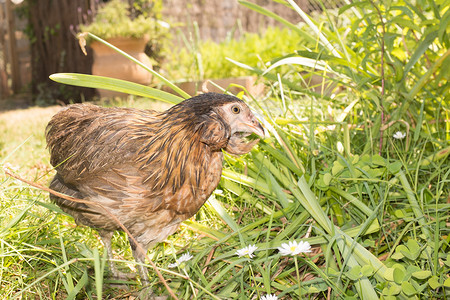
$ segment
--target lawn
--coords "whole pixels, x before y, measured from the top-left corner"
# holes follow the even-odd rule
[[[424,1],[419,9],[399,0],[385,5],[368,2],[345,6],[338,12],[325,11],[325,16],[310,18],[291,1],[287,1],[307,23],[301,26],[290,23],[249,2],[239,1],[244,5],[276,19],[307,42],[305,47],[256,65],[228,58],[229,64],[255,74],[267,86],[266,93],[257,100],[244,92],[239,95],[256,111],[268,134],[250,153],[240,157],[226,155],[222,179],[216,191],[195,216],[183,223],[180,230],[148,253],[148,258],[156,264],[166,283],[179,299],[260,299],[271,293],[280,299],[446,299],[450,297],[449,213],[450,209],[450,106],[448,64],[450,60],[448,21],[450,4]],[[98,235],[93,229],[76,226],[73,220],[49,202],[47,193],[0,173],[1,223],[0,289],[4,298],[78,299],[103,297],[126,298],[141,288],[138,279],[113,283],[106,275],[104,252]],[[44,127],[57,107],[6,112],[0,115],[1,139],[0,162],[24,178],[47,185],[52,174],[44,141]],[[125,234],[117,233],[113,238],[114,259],[122,271],[132,273],[136,270]],[[289,243],[309,242],[312,252],[292,255],[278,249]],[[152,286],[157,293],[168,295],[168,290],[154,272],[150,271]],[[122,106],[152,107],[155,100],[139,99],[115,104]],[[146,89],[149,98],[172,102],[179,98]],[[307,85],[312,74],[322,79],[317,87]],[[188,252],[192,257],[183,263],[173,264]],[[86,84],[86,78],[73,77],[71,83]]]

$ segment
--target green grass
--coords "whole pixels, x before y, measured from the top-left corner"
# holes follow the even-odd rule
[[[373,263],[366,262],[364,272],[349,257],[339,257],[338,227],[353,238],[354,252],[362,251],[363,257],[384,261],[386,285],[402,286],[403,276],[422,287],[421,297],[442,297],[446,292],[431,288],[430,282],[444,280],[450,261],[446,254],[448,245],[448,208],[447,202],[449,165],[446,158],[433,158],[429,163],[423,153],[418,160],[413,153],[402,150],[406,142],[389,139],[394,158],[367,155],[339,154],[336,142],[346,143],[340,126],[324,128],[319,122],[314,127],[317,152],[311,150],[307,129],[290,123],[277,129],[281,144],[274,139],[265,140],[250,154],[239,158],[227,156],[227,166],[215,201],[211,201],[176,234],[150,252],[150,257],[161,269],[166,280],[181,298],[208,298],[208,292],[220,298],[249,298],[267,293],[277,293],[279,297],[296,298],[299,279],[302,293],[326,296],[328,286],[332,287],[337,298],[339,293],[351,295],[364,275],[374,281],[376,269]],[[103,250],[97,233],[89,228],[75,226],[72,220],[48,202],[48,195],[2,175],[1,274],[2,296],[6,299],[16,297],[52,299],[78,294],[82,297],[96,297],[96,283],[105,297],[112,289],[95,276],[95,264],[101,262],[97,249]],[[43,139],[43,128],[56,109],[41,110],[39,122],[30,116],[36,116],[35,109],[15,112],[25,123],[14,122],[11,112],[1,118],[4,135],[2,156],[9,164],[21,166],[17,173],[45,184],[50,179],[48,159]],[[288,240],[305,238],[314,246],[314,253],[307,259],[301,258],[298,263],[300,279],[297,278],[294,259],[280,256],[275,248]],[[114,242],[115,255],[121,269],[132,273],[134,268],[126,237],[117,233]],[[183,270],[168,269],[168,264],[188,250],[194,257]],[[237,258],[234,251],[250,244],[258,245],[255,259]],[[113,295],[126,295],[129,290],[113,289]],[[151,106],[144,101],[130,103],[138,107]],[[423,144],[410,144],[410,149],[422,149]],[[306,171],[308,183],[302,181],[303,167]],[[138,288],[137,282],[129,282],[130,289]],[[154,276],[154,284],[163,291],[162,286]],[[380,284],[374,288],[379,292],[385,288]],[[427,217],[421,221],[416,211]],[[296,106],[302,107],[302,100],[297,100]],[[365,251],[369,251],[375,256],[370,258]],[[355,130],[349,130],[350,135],[356,134]],[[431,273],[417,273],[425,270]]]
[[[444,22],[449,13],[448,5],[425,1],[419,9],[398,0],[390,6],[367,2],[341,8],[353,12],[352,19],[316,18],[305,27],[298,27],[248,2],[240,1],[244,5],[275,18],[305,39],[315,31],[317,42],[315,49],[300,49],[286,56],[272,58],[265,65],[268,69],[240,62],[235,63],[260,76],[269,89],[262,99],[245,99],[261,116],[270,135],[250,153],[240,157],[227,156],[220,185],[206,205],[175,234],[149,252],[149,258],[156,263],[171,288],[180,299],[258,299],[269,292],[283,299],[314,298],[349,299],[446,299],[450,297],[449,212],[450,148],[448,74],[444,66],[449,44]],[[88,228],[75,226],[73,220],[49,202],[47,194],[16,181],[1,174],[0,289],[4,298],[73,298],[120,297],[140,288],[138,281],[131,280],[126,287],[114,287],[103,275],[103,249],[96,232]],[[43,129],[53,110],[36,122],[24,112],[18,123],[11,115],[1,115],[1,162],[20,167],[17,173],[46,185],[52,173],[43,141]],[[135,268],[125,234],[116,234],[113,241],[116,261],[123,271],[132,272]],[[283,242],[306,239],[313,247],[313,253],[292,257],[281,256],[277,249]],[[308,88],[306,83],[310,74],[322,76],[336,85]],[[253,243],[258,247],[254,258],[238,257],[235,251]],[[170,264],[187,251],[194,257],[179,268],[168,268]],[[387,17],[413,18],[419,25],[409,22],[383,23],[380,14]],[[158,293],[168,294],[154,272],[150,272],[153,287]],[[169,102],[174,99],[150,90],[140,92]],[[152,103],[142,100],[118,104],[144,107]],[[396,131],[406,133],[405,139],[394,139]],[[315,61],[320,68],[311,68],[310,63]],[[349,32],[342,24],[351,24]],[[398,43],[402,39],[406,41],[406,46]]]

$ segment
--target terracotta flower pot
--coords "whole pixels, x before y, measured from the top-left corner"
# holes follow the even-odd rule
[[[148,85],[151,81],[152,76],[149,72],[100,42],[95,41],[90,45],[94,53],[94,60],[92,68],[92,74],[95,75],[110,77],[129,81],[141,84]],[[144,52],[145,46],[149,38],[141,38],[141,39],[121,37],[108,39],[107,41],[140,61],[150,67],[151,67],[151,62],[147,55]],[[125,94],[106,90],[98,90],[100,97],[104,97],[125,96]]]

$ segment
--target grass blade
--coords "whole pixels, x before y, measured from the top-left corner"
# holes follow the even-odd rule
[[[411,208],[418,222],[422,227],[421,226],[422,231],[426,238],[430,238],[433,236],[428,228],[428,225],[424,215],[421,208],[407,179],[404,172],[400,169],[397,174],[397,176],[399,179],[402,185],[405,192]]]
[[[66,300],[70,300],[75,299],[77,295],[81,290],[84,287],[88,284],[89,280],[88,280],[89,278],[86,270],[76,285],[72,290],[70,293],[68,293]]]
[[[238,233],[240,232],[240,228],[239,227],[234,220],[226,211],[221,204],[214,196],[211,196],[208,200],[209,204],[213,207],[216,212],[222,219],[234,232]]]
[[[103,283],[104,269],[106,260],[106,256],[107,252],[105,250],[104,253],[103,258],[100,258],[99,252],[97,248],[94,248],[93,251],[94,268],[95,272],[95,281],[96,291],[98,299],[102,299],[103,287]]]

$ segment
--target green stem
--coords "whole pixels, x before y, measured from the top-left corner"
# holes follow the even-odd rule
[[[251,263],[249,263],[249,266],[250,272],[253,282],[255,288],[258,292],[259,293],[258,289],[256,288],[257,286],[257,282],[256,282],[254,273],[252,267]]]
[[[197,297],[194,286],[193,285],[192,280],[190,280],[190,276],[187,273],[186,269],[184,268],[182,269],[184,274],[185,274],[188,279],[189,283],[193,293],[194,297],[197,298]]]
[[[296,270],[297,280],[298,282],[298,286],[299,298],[301,298],[301,283],[299,274],[299,270],[298,265],[297,256],[294,256]]]

